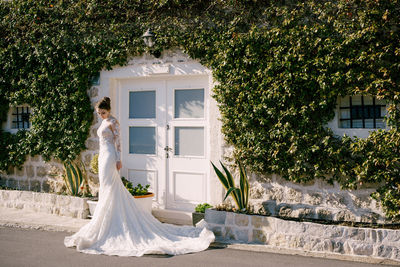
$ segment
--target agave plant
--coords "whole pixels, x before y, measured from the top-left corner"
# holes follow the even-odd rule
[[[70,194],[74,196],[78,196],[81,191],[81,187],[86,180],[86,175],[85,171],[82,172],[78,165],[70,161],[66,161],[63,165],[64,165],[64,173],[63,177]],[[80,162],[81,166],[85,170],[84,166],[82,162]]]
[[[211,161],[211,163],[219,179],[227,191],[224,200],[230,195],[235,202],[240,212],[247,212],[248,208],[249,184],[247,174],[245,169],[241,162],[238,162],[239,167],[240,183],[240,187],[235,187],[235,182],[231,173],[220,161],[220,163],[225,173],[224,175]]]

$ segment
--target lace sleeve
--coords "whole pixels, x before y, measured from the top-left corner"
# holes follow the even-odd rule
[[[119,123],[116,119],[112,119],[111,122],[110,126],[112,131],[114,135],[114,139],[116,154],[116,161],[120,161],[121,148],[120,139],[120,127]]]

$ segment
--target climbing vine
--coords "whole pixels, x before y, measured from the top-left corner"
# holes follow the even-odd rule
[[[90,78],[100,70],[126,64],[128,57],[142,54],[146,49],[140,37],[149,26],[157,35],[156,50],[179,48],[211,69],[217,84],[213,92],[222,116],[223,130],[227,143],[234,146],[236,156],[241,158],[253,171],[261,173],[278,173],[288,180],[300,182],[321,178],[330,182],[337,181],[345,188],[354,189],[367,183],[375,183],[379,189],[372,195],[380,200],[389,218],[400,217],[400,96],[400,35],[400,4],[397,0],[277,1],[205,1],[171,0],[127,1],[95,0],[37,1],[1,1],[0,44],[0,122],[5,120],[9,106],[26,103],[32,107],[31,129],[13,134],[0,131],[0,169],[4,170],[24,163],[26,155],[42,154],[46,160],[53,157],[63,160],[74,159],[84,148],[94,113],[87,92],[90,87]],[[358,94],[369,95],[388,101],[387,123],[391,129],[375,131],[364,139],[337,136],[325,125],[333,119],[338,97]]]

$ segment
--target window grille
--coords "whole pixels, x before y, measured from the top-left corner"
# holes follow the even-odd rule
[[[379,100],[374,97],[368,96],[348,96],[341,98],[340,105],[340,119],[339,128],[384,128],[386,127],[385,123],[383,119],[386,114],[386,104],[384,100]]]
[[[30,120],[29,122],[30,114],[30,108],[25,106],[26,107],[20,107],[22,106],[18,107],[14,107],[13,109],[12,118],[12,128],[15,129],[26,129],[30,128]]]

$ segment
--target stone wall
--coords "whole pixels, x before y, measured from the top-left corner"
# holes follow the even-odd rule
[[[218,241],[262,244],[280,248],[293,249],[298,249],[303,251],[331,253],[346,255],[359,255],[377,258],[383,258],[395,260],[400,262],[400,230],[361,228],[350,227],[337,225],[327,225],[308,222],[299,222],[264,216],[240,214],[231,212],[219,211],[211,209],[207,209],[205,215],[205,220],[208,225],[207,227],[214,232]]]
[[[38,212],[40,212],[76,218],[86,219],[89,214],[89,207],[87,203],[87,199],[83,198],[70,196],[36,192],[29,191],[7,190],[0,190],[0,206],[11,208],[23,209]]]
[[[0,171],[0,186],[4,186],[20,190],[26,190],[40,192],[60,193],[67,192],[61,175],[63,172],[63,164],[58,160],[54,159],[48,162],[44,161],[40,155],[33,156],[35,157],[28,156],[21,169],[14,167],[5,172]],[[87,149],[80,154],[80,158],[84,163],[88,177],[88,181],[91,192],[94,196],[98,194],[99,181],[97,175],[90,172],[90,162],[93,156],[98,152],[99,146],[97,134],[97,130],[101,122],[98,118],[98,116],[94,111],[94,119],[90,129],[90,134],[86,142]],[[93,107],[98,100],[99,90],[98,86],[94,86],[88,91]]]
[[[285,217],[317,219],[329,221],[347,221],[371,223],[390,223],[391,221],[386,219],[380,203],[371,198],[370,194],[376,190],[373,188],[363,188],[356,190],[342,190],[338,184],[331,185],[321,180],[317,180],[304,184],[296,184],[285,180],[276,175],[272,175],[268,177],[253,176],[251,180],[250,203],[256,213]]]

